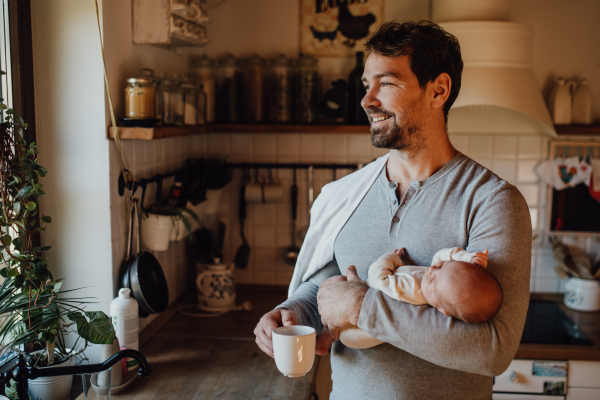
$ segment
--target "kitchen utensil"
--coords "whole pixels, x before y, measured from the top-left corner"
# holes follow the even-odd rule
[[[140,233],[140,223],[138,209],[138,199],[133,199],[132,212],[131,210],[129,233],[126,259],[122,266],[121,287],[130,289],[140,308],[139,317],[146,317],[150,314],[162,313],[168,306],[169,302],[168,285],[163,271],[156,257],[151,253],[146,251],[140,252],[140,245],[139,241]],[[133,238],[134,216],[136,216],[137,224],[137,238],[138,254],[134,256],[131,255]]]
[[[259,176],[258,169],[255,169],[255,175],[252,181],[246,183],[245,188],[245,202],[250,204],[255,203],[264,203],[263,190],[263,184]]]
[[[315,355],[316,335],[315,329],[307,326],[296,325],[292,326],[280,327],[273,330],[272,335],[274,357],[278,370],[288,377],[299,377],[303,376],[311,369],[314,362]]]
[[[300,249],[295,245],[296,225],[297,213],[298,191],[296,170],[294,167],[293,178],[293,184],[291,188],[292,217],[292,228],[291,232],[292,244],[285,250],[284,254],[284,258],[287,264],[291,266],[295,266],[298,256]]]
[[[283,186],[278,180],[273,178],[272,171],[269,167],[269,172],[268,181],[263,184],[263,198],[265,203],[273,203],[280,202],[283,198]]]
[[[314,166],[310,165],[307,172],[308,176],[308,225],[299,231],[298,235],[303,242],[310,224],[311,209],[314,201]]]
[[[246,239],[244,232],[244,228],[247,208],[246,203],[245,190],[246,186],[242,186],[240,190],[239,205],[240,235],[242,239],[242,244],[238,248],[233,260],[236,267],[241,269],[245,269],[247,267],[251,251],[251,249]]]

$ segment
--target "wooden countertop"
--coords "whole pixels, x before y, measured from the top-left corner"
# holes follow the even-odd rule
[[[312,370],[302,378],[287,378],[277,370],[274,360],[263,353],[254,342],[253,330],[260,317],[285,299],[287,294],[278,287],[268,288],[260,286],[254,292],[238,288],[237,302],[252,300],[254,308],[250,312],[234,311],[215,318],[196,318],[177,313],[152,337],[141,348],[152,369],[152,375],[146,379],[137,379],[123,393],[112,397],[123,400],[214,399],[240,400],[245,399],[309,399],[313,391],[313,385],[319,357],[317,356]]]
[[[147,338],[141,349],[149,361],[152,371],[151,378],[137,380],[121,394],[112,396],[118,399],[126,400],[190,399],[308,399],[312,393],[319,356],[309,374],[299,379],[286,378],[276,368],[274,360],[264,354],[255,344],[253,330],[261,316],[272,309],[286,298],[286,288],[272,286],[247,286],[239,285],[237,303],[247,300],[252,301],[254,308],[249,312],[231,312],[215,318],[195,318],[173,311],[167,323],[152,336],[141,334],[141,340]],[[556,302],[567,315],[593,342],[593,346],[520,344],[515,359],[582,360],[600,361],[600,312],[578,312],[562,306],[562,295],[548,295],[532,294],[532,300],[547,300]],[[193,296],[179,301],[178,305],[193,302]]]
[[[600,312],[582,312],[573,310],[566,307],[562,302],[563,296],[560,294],[539,294],[531,293],[531,300],[541,300],[552,301],[559,305],[560,309],[580,328],[593,343],[591,346],[581,345],[562,345],[540,344],[521,344],[515,356],[518,359],[535,359],[558,360],[577,360],[600,361]]]

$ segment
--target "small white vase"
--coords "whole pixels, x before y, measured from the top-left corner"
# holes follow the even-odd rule
[[[166,215],[161,215],[149,213],[142,220],[141,228],[142,238],[142,243],[147,249],[155,251],[165,251],[168,249],[171,232],[173,228],[172,216]]]
[[[592,123],[592,96],[587,79],[584,78],[577,88],[573,97],[572,110],[572,122],[575,124],[581,124],[588,125]]]
[[[550,97],[549,106],[552,116],[554,124],[559,125],[567,125],[572,123],[572,96],[576,84],[573,80],[568,80],[558,77],[557,81]]]

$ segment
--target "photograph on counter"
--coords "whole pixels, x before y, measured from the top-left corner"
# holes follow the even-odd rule
[[[301,53],[318,57],[333,57],[337,56],[344,57],[353,56],[356,50],[362,50],[368,36],[380,26],[383,20],[383,0],[300,0],[300,31]]]

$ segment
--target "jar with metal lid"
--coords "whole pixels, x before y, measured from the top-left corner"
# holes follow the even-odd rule
[[[216,121],[216,91],[215,62],[213,59],[209,58],[205,55],[194,60],[192,71],[195,82],[202,85],[202,89],[205,94],[205,122],[211,123]]]
[[[151,119],[155,118],[155,88],[151,80],[139,78],[132,78],[127,80],[127,86],[125,89],[125,118],[134,119]]]
[[[162,91],[160,88],[160,79],[155,74],[155,70],[148,68],[141,69],[137,78],[140,79],[147,79],[151,81],[155,89],[155,118],[159,119],[163,119],[163,98]]]
[[[282,55],[277,57],[272,59],[269,74],[269,120],[272,122],[291,122],[292,118],[292,70],[291,60]]]
[[[256,55],[246,60],[246,120],[249,122],[262,122],[264,119],[264,76],[265,60]]]
[[[316,122],[317,118],[316,106],[318,97],[318,60],[309,56],[303,56],[298,60],[296,110],[296,121],[302,123],[312,123]]]
[[[163,95],[163,121],[167,124],[183,124],[184,112],[185,108],[183,96],[183,92],[180,87],[180,82],[177,75],[173,77],[166,77],[162,79],[160,85]]]
[[[241,61],[229,54],[219,61],[219,66],[220,74],[218,95],[220,100],[217,111],[220,122],[233,123],[242,122],[243,118],[244,103],[243,98],[243,83],[241,71]]]
[[[197,85],[190,82],[184,82],[180,85],[183,92],[184,100],[184,124],[189,125],[193,125],[197,124],[197,118],[198,96],[198,90]]]

